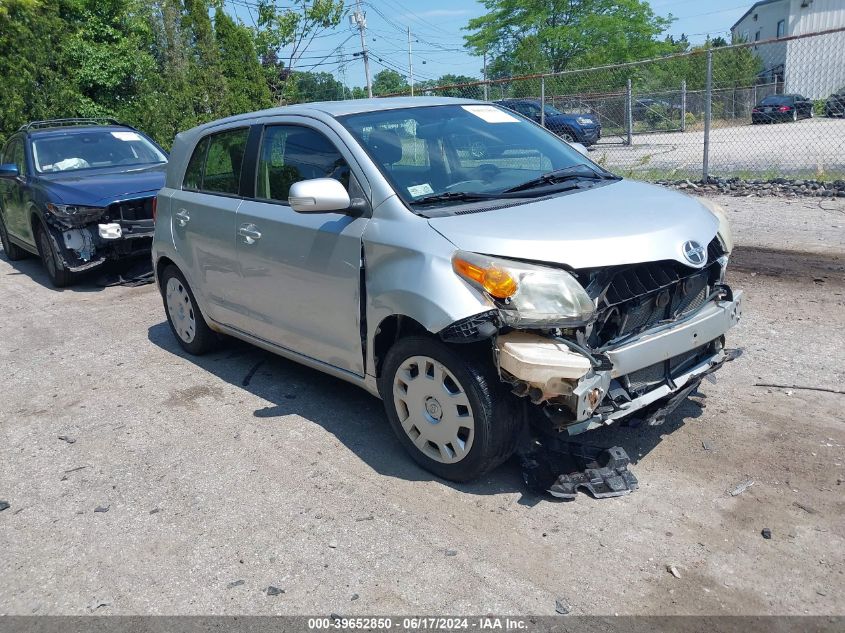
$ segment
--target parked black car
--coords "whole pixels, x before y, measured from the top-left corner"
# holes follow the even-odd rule
[[[546,104],[544,110],[544,119],[545,127],[555,133],[568,142],[578,142],[588,147],[596,143],[601,137],[601,125],[595,116],[591,114],[570,114],[562,112],[550,104]],[[496,104],[505,107],[539,123],[541,122],[541,105],[539,100],[531,99],[504,99],[493,102]]]
[[[837,92],[829,96],[825,104],[825,115],[828,117],[838,117],[845,116],[845,86]]]
[[[810,118],[814,117],[812,100],[798,94],[785,94],[783,95],[771,95],[764,98],[752,109],[752,124],[794,121],[803,118]]]
[[[33,122],[20,128],[6,143],[0,155],[0,241],[9,260],[21,259],[30,253],[40,256],[51,281],[56,288],[72,283],[75,273],[97,267],[108,260],[149,252],[154,228],[154,198],[163,185],[168,157],[164,150],[138,130],[110,119],[65,119]]]

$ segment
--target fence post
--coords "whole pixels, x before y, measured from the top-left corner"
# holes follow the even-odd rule
[[[629,77],[627,81],[626,98],[626,117],[627,139],[627,146],[633,146],[633,116],[632,81]]]
[[[541,76],[540,81],[540,97],[541,105],[540,122],[541,126],[545,127],[545,78]]]
[[[705,99],[704,124],[703,168],[702,173],[703,180],[706,182],[709,177],[709,153],[711,120],[712,110],[712,49],[708,49],[706,59],[706,76]]]
[[[685,79],[682,80],[681,93],[681,120],[680,125],[682,133],[686,131],[686,123],[687,101],[687,84]]]

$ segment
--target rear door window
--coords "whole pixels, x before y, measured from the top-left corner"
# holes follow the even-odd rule
[[[187,168],[182,188],[205,192],[232,195],[238,195],[240,188],[240,180],[247,140],[249,131],[247,127],[223,132],[206,137],[197,146]]]

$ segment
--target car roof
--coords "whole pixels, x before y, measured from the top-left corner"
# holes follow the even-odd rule
[[[215,126],[225,123],[254,118],[298,114],[307,115],[317,113],[321,113],[334,118],[355,114],[374,112],[405,108],[486,103],[477,100],[445,97],[388,97],[384,98],[361,99],[338,101],[313,102],[279,107],[236,115],[206,124],[208,126]]]
[[[63,126],[47,127],[24,130],[29,137],[36,138],[65,135],[78,133],[89,132],[96,130],[109,131],[128,131],[139,132],[130,126],[114,125],[75,125],[71,126]]]

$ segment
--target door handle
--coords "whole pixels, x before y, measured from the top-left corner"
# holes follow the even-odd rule
[[[249,245],[254,244],[257,240],[261,238],[261,233],[254,224],[243,224],[238,230],[239,235],[244,238],[244,243]]]
[[[177,218],[177,222],[180,227],[184,227],[190,220],[190,216],[186,209],[183,208],[178,210],[175,214],[176,218]]]

